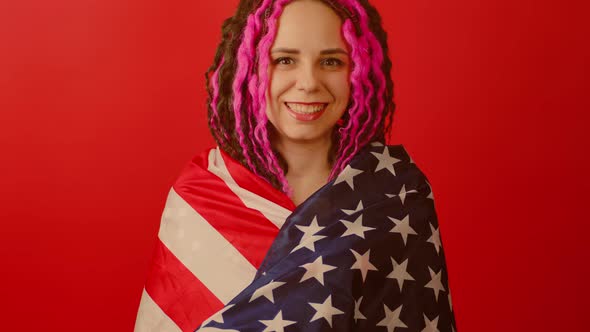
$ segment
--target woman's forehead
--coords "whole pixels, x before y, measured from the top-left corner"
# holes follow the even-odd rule
[[[284,9],[279,19],[277,33],[273,44],[273,48],[279,47],[282,48],[343,48],[346,44],[342,35],[342,20],[332,8],[320,1],[300,0],[289,3]]]

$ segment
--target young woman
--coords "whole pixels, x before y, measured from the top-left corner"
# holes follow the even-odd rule
[[[140,306],[136,331],[395,331],[454,331],[455,325],[444,257],[431,189],[427,181],[402,146],[384,145],[394,109],[387,42],[377,11],[365,0],[242,0],[235,15],[224,23],[222,40],[207,78],[209,95],[209,124],[218,146],[194,158],[170,191],[160,228],[158,246]]]

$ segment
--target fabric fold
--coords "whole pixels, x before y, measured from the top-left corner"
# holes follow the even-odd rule
[[[374,144],[360,152],[337,178],[324,186],[295,209],[278,233],[256,274],[256,278],[219,313],[206,322],[199,331],[226,330],[249,331],[395,331],[455,331],[455,326],[444,254],[431,188],[426,177],[415,164],[402,146],[385,146]]]
[[[212,149],[194,159],[181,174],[168,199],[160,228],[159,238],[168,250],[166,257],[187,268],[167,271],[164,267],[149,277],[143,296],[151,311],[165,316],[160,321],[150,316],[151,328],[140,318],[146,316],[140,307],[135,331],[164,331],[156,326],[169,326],[172,321],[183,331],[392,331],[452,331],[456,329],[443,247],[432,191],[427,179],[401,145],[391,146],[373,143],[358,153],[336,178],[322,187],[296,208],[288,198],[218,149]],[[159,302],[160,291],[149,291],[160,282],[165,283],[168,289],[190,290],[190,302],[186,292],[169,293]],[[174,274],[182,270],[182,278]]]

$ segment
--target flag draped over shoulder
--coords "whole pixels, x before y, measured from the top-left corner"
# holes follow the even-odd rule
[[[289,198],[246,169],[216,147],[197,156],[187,165],[169,193],[164,210],[152,263],[143,292],[135,326],[135,332],[193,331],[207,318],[220,309],[248,285],[253,279],[255,274],[283,223],[295,207]]]
[[[158,251],[142,298],[136,331],[202,331],[389,331],[456,331],[443,248],[431,188],[424,174],[418,169],[402,146],[385,146],[374,142],[355,156],[337,178],[321,188],[295,209],[290,200],[219,151],[211,150],[207,161],[195,161],[181,177],[168,198],[159,235]],[[154,311],[159,315],[149,328],[138,329],[139,324],[154,317]],[[176,262],[163,264],[159,260]],[[187,220],[181,225],[177,219]]]

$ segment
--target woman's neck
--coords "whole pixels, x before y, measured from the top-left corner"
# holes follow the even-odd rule
[[[287,163],[288,169],[286,176],[287,181],[292,190],[290,197],[295,205],[297,206],[307,199],[311,195],[327,183],[331,171],[331,167],[328,156],[331,150],[331,139],[323,141],[315,141],[304,144],[292,142],[286,142],[276,143],[275,147],[283,157]]]

